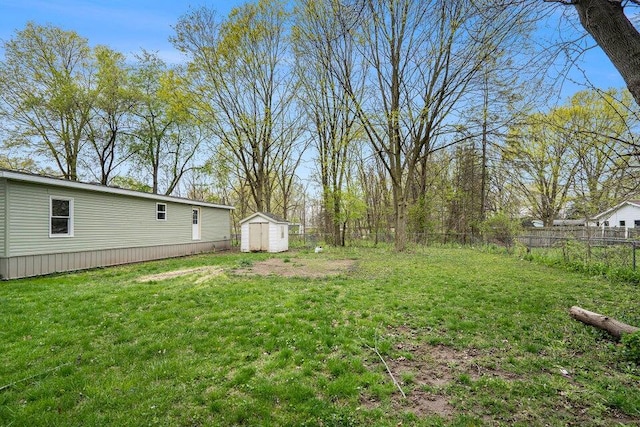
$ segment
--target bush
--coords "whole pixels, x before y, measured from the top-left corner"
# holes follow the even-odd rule
[[[633,362],[638,365],[640,365],[640,331],[630,334],[624,334],[622,337],[621,342],[623,346],[623,357],[627,360]]]
[[[497,243],[502,245],[509,249],[513,246],[516,238],[519,234],[521,230],[521,226],[519,222],[502,213],[499,213],[487,219],[479,226],[486,242],[491,243]]]

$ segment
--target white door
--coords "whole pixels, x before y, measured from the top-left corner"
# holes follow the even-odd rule
[[[269,247],[269,223],[249,223],[249,251],[268,251]]]
[[[192,240],[200,240],[201,237],[200,232],[200,209],[198,208],[193,208],[192,211]]]

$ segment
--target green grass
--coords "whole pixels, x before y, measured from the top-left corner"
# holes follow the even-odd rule
[[[633,425],[640,423],[640,369],[622,358],[620,348],[602,332],[570,319],[567,311],[574,304],[640,326],[639,288],[548,267],[511,257],[465,249],[427,248],[400,255],[374,248],[346,249],[327,248],[322,257],[357,260],[357,268],[338,276],[321,279],[241,276],[233,271],[254,265],[271,255],[222,253],[0,283],[0,425],[26,426],[63,425],[164,425],[187,426],[209,425],[324,426],[375,425]],[[219,265],[225,273],[200,282],[193,276],[139,283],[140,276],[205,265]],[[309,251],[277,255],[294,264],[317,255]],[[386,360],[407,396],[404,400],[374,349]],[[427,403],[437,398],[446,403],[446,411],[429,410]],[[431,355],[437,352],[458,356],[437,364]],[[423,378],[440,370],[443,381],[430,383]],[[432,396],[420,405],[420,395]]]

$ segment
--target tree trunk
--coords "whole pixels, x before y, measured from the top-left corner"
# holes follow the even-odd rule
[[[400,196],[394,199],[395,204],[394,208],[395,212],[395,251],[401,252],[406,249],[407,237],[407,233],[406,229],[407,223],[407,218],[406,214],[407,208],[407,204],[404,197]]]
[[[622,334],[640,331],[640,328],[635,327],[621,322],[604,315],[588,311],[576,306],[572,306],[569,312],[573,318],[589,325],[594,326],[609,333],[617,339],[621,338]]]
[[[640,34],[624,14],[622,3],[606,0],[579,0],[574,3],[583,27],[588,31],[612,62],[623,78],[636,103],[640,105]]]

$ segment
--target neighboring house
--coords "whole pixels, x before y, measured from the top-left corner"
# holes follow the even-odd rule
[[[289,222],[275,215],[268,213],[257,212],[240,221],[241,229],[241,252],[248,252],[264,251],[269,252],[282,252],[288,250],[288,236]]]
[[[0,274],[3,279],[8,279],[187,255],[230,247],[231,211],[233,207],[92,184],[83,183],[16,172],[0,170]]]
[[[640,228],[640,200],[628,200],[630,201],[625,201],[612,208],[593,217],[592,220],[597,226],[604,227],[615,227]]]

